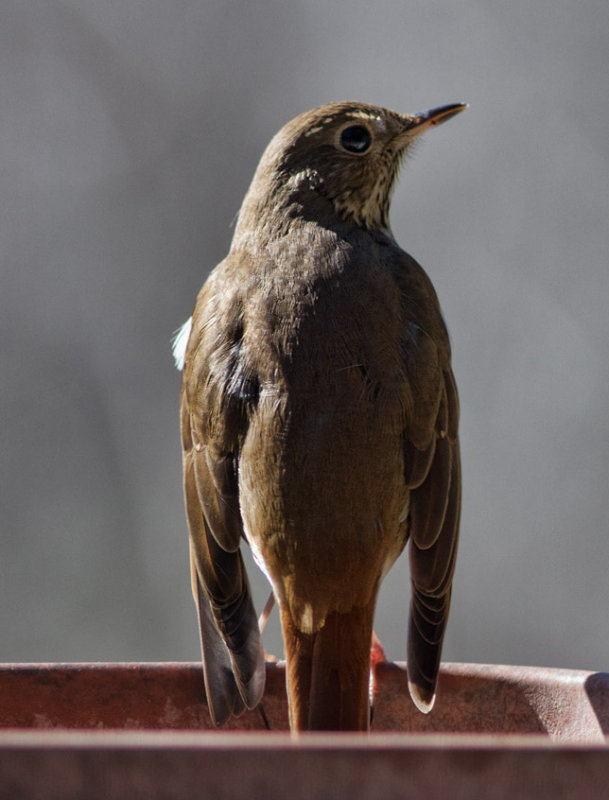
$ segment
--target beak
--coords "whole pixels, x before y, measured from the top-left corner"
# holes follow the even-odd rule
[[[434,108],[426,111],[417,113],[411,116],[405,116],[407,123],[404,133],[412,140],[433,127],[439,126],[467,108],[469,106],[464,103],[457,103]]]

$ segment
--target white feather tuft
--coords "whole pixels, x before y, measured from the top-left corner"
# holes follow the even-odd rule
[[[181,371],[184,367],[186,351],[192,325],[192,317],[190,317],[176,332],[175,330],[172,340],[172,352],[176,368]]]

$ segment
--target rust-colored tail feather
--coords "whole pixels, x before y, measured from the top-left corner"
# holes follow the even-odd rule
[[[374,600],[368,606],[355,608],[346,613],[333,612],[327,616],[324,626],[314,634],[304,634],[297,629],[287,609],[282,611],[282,624],[287,659],[288,693],[291,730],[369,730],[369,700],[370,648],[374,608]]]

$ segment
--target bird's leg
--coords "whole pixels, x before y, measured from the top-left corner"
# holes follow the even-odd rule
[[[265,628],[275,603],[274,593],[271,590],[271,592],[262,612],[259,617],[258,622],[260,633],[262,634]]]
[[[379,663],[383,662],[387,660],[383,647],[379,639],[374,630],[373,629],[371,640],[370,654],[371,660],[371,667],[375,667]]]
[[[268,622],[270,615],[275,604],[275,599],[274,594],[272,590],[262,612],[261,613],[258,620],[258,624],[261,635],[262,634]],[[265,661],[275,663],[279,660],[277,657],[264,650]]]
[[[266,603],[259,617],[258,622],[260,633],[262,634],[268,622],[270,615],[275,604],[275,599],[274,594],[272,590]],[[272,730],[262,703],[261,701],[258,706],[258,710],[262,719],[264,726],[266,730]],[[276,662],[277,660],[275,656],[268,654],[265,650],[265,661],[271,661]]]

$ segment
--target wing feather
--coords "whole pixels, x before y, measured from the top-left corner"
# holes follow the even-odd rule
[[[185,497],[190,536],[193,571],[193,592],[198,611],[206,692],[210,711],[215,724],[223,724],[231,715],[238,716],[246,708],[253,708],[261,701],[265,678],[264,652],[246,573],[239,546],[243,533],[238,494],[238,462],[237,445],[240,431],[231,429],[231,423],[241,418],[228,403],[211,409],[211,413],[205,411],[207,382],[201,374],[192,374],[186,365],[185,381],[192,380],[188,387],[195,397],[189,404],[187,389],[182,394],[182,429]],[[218,428],[229,441],[219,443],[213,440],[214,427],[205,422],[219,414]]]
[[[428,713],[433,706],[443,639],[450,607],[452,581],[456,559],[461,501],[461,470],[457,431],[459,411],[457,390],[451,368],[441,370],[440,395],[436,418],[432,422],[432,436],[435,442],[427,473],[422,477],[416,466],[425,460],[421,454],[413,467],[406,462],[407,481],[410,470],[421,481],[413,486],[410,499],[410,540],[409,552],[412,588],[408,642],[408,671],[410,692],[413,700],[421,711]],[[405,460],[412,452],[412,444],[406,443]]]

